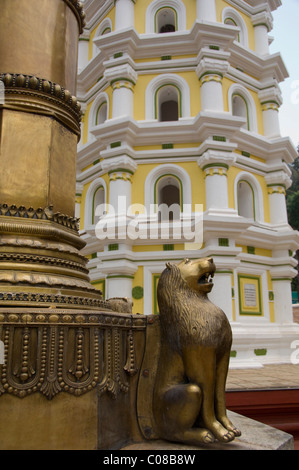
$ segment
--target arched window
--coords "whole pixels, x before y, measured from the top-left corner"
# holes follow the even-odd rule
[[[97,111],[96,116],[96,120],[95,124],[97,125],[102,124],[106,121],[107,117],[107,113],[108,109],[107,102],[102,102],[104,103],[101,103]]]
[[[246,218],[259,223],[265,223],[264,214],[264,196],[261,185],[255,175],[247,171],[241,171],[236,178],[234,184],[235,205],[239,215]]]
[[[146,34],[155,33],[162,33],[186,30],[186,8],[184,2],[181,0],[154,0],[151,2],[149,2],[146,12],[145,30]]]
[[[175,203],[177,206],[174,216],[174,220],[182,212],[191,210],[192,204],[191,181],[188,172],[176,164],[163,164],[157,166],[147,174],[144,186],[144,201],[147,214],[157,214],[157,205],[163,203],[168,207]]]
[[[178,121],[180,113],[179,94],[178,89],[174,86],[170,85],[166,85],[161,87],[157,92],[157,117],[159,121]]]
[[[107,34],[111,32],[111,27],[109,26],[107,26],[103,31],[101,35],[103,35]]]
[[[224,23],[225,24],[237,27],[239,26],[237,24],[236,21],[231,18],[225,18]],[[238,33],[237,40],[239,43],[240,41],[240,33]]]
[[[229,108],[232,115],[235,116],[242,117],[246,120],[243,127],[252,132],[258,132],[257,117],[255,102],[250,92],[243,86],[238,84],[234,84],[229,88],[228,95]]]
[[[178,75],[170,73],[171,74],[161,74],[152,79],[148,85],[145,94],[145,119],[148,120],[171,121],[176,121],[180,118],[190,118],[190,91],[188,83],[183,78]]]
[[[237,116],[245,118],[247,123],[247,127],[248,131],[250,129],[249,120],[248,107],[247,103],[245,99],[242,95],[236,94],[235,93],[232,97],[232,115]]]
[[[110,19],[111,18],[106,18],[101,22],[96,31],[94,37],[94,39],[96,39],[101,36],[110,33],[112,30],[112,23]],[[93,57],[95,57],[99,52],[100,51],[98,47],[94,44],[93,45]]]
[[[85,210],[84,223],[85,229],[92,228],[90,227],[96,225],[100,218],[104,213],[106,198],[107,190],[105,181],[101,178],[96,178],[90,185],[87,191],[85,201]]]
[[[104,212],[103,207],[104,202],[105,204],[105,193],[104,188],[103,186],[99,186],[95,191],[93,195],[92,208],[92,225],[97,224],[97,223]]]
[[[96,97],[93,102],[88,115],[88,126],[89,138],[92,142],[95,138],[91,132],[91,131],[95,126],[103,124],[107,120],[109,116],[109,96],[104,92],[100,92]]]
[[[177,30],[176,25],[177,21],[176,20],[176,11],[172,8],[162,8],[157,11],[155,19],[156,28],[156,32],[160,33],[164,33],[173,32]]]
[[[252,186],[245,180],[240,180],[238,184],[237,194],[238,210],[238,214],[243,217],[250,219],[255,220],[255,209],[254,192]]]
[[[237,27],[239,30],[236,37],[236,41],[242,45],[246,47],[248,47],[248,33],[247,29],[246,24],[241,15],[235,9],[230,7],[225,7],[222,13],[222,19],[223,23],[228,25],[231,26]]]
[[[163,221],[171,221],[180,219],[181,207],[181,185],[179,179],[172,175],[164,175],[156,181],[156,194],[158,209],[158,220]]]

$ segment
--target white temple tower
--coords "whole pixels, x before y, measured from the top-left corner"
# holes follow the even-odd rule
[[[288,165],[297,157],[296,150],[289,139],[280,135],[279,110],[282,100],[279,84],[289,75],[280,54],[269,54],[269,36],[273,20],[272,13],[282,2],[277,0],[85,0],[86,26],[80,38],[79,50],[78,95],[83,108],[82,135],[78,150],[77,189],[77,214],[81,220],[81,235],[87,243],[85,253],[90,257],[89,268],[93,284],[103,291],[104,297],[131,297],[134,303],[133,313],[158,314],[156,295],[157,280],[167,261],[213,256],[217,269],[211,299],[223,308],[231,322],[234,336],[232,366],[260,366],[265,363],[290,361],[292,341],[298,337],[299,327],[292,322],[291,279],[296,274],[293,253],[298,247],[299,235],[288,226],[285,193],[291,183]],[[107,203],[108,218],[112,224],[114,214],[117,218],[118,236],[110,231],[100,239],[96,235],[95,227],[102,213],[97,207]],[[176,204],[171,223],[173,230],[167,234],[162,230],[165,214],[157,212],[157,204],[166,207]],[[203,234],[194,234],[191,227],[202,217]],[[190,227],[195,240],[189,237]]]

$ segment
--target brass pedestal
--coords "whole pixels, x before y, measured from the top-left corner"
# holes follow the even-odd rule
[[[10,309],[0,308],[0,336],[4,343],[4,364],[0,366],[0,450],[81,450],[116,447],[132,440],[141,439],[135,411],[137,387],[145,343],[146,317],[134,315],[113,313],[104,310],[96,313],[71,309],[44,309]]]
[[[83,31],[84,15],[81,4],[76,0],[2,0],[1,5],[0,30],[0,49],[1,63],[0,78],[5,92],[0,107],[0,306],[21,307],[43,306],[48,307],[96,308],[104,307],[100,293],[94,289],[90,283],[86,266],[87,260],[79,254],[84,244],[78,233],[78,222],[75,217],[76,152],[80,131],[81,108],[76,98],[77,46],[79,33]]]
[[[76,98],[77,54],[78,36],[83,31],[84,17],[81,3],[76,0],[2,0],[0,20],[0,92],[5,91],[0,97],[0,369],[0,449],[93,448],[97,447],[96,438],[97,405],[96,388],[102,380],[102,387],[117,374],[110,368],[102,375],[103,346],[105,325],[110,323],[102,313],[110,314],[100,294],[90,283],[86,259],[79,253],[85,244],[79,237],[77,220],[75,216],[76,154],[80,131],[81,110]],[[126,329],[121,335],[129,340],[130,336]],[[123,344],[114,337],[114,345]]]

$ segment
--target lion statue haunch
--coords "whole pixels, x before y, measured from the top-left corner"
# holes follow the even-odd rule
[[[167,263],[158,283],[157,293],[160,316],[161,340],[161,349],[153,397],[153,414],[158,435],[164,439],[194,445],[212,442],[216,439],[222,442],[228,442],[241,435],[240,431],[235,427],[227,417],[225,401],[225,387],[229,363],[232,335],[230,324],[224,312],[210,301],[207,295],[212,290],[215,267],[212,257],[195,260],[185,260],[177,264]]]

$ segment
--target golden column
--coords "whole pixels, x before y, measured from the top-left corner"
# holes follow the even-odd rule
[[[2,0],[0,20],[0,49],[1,65],[0,76],[5,92],[0,107],[0,306],[19,306],[93,308],[103,305],[99,291],[94,290],[90,283],[85,258],[79,254],[85,243],[79,238],[77,222],[74,216],[76,169],[76,152],[80,131],[81,107],[74,95],[76,91],[77,49],[78,37],[84,27],[84,15],[81,3],[76,0]]]
[[[84,24],[82,5],[76,0],[1,0],[0,31],[0,92],[4,90],[4,97],[0,95],[0,384],[0,449],[12,450],[49,449],[95,449],[109,444],[114,435],[107,431],[112,423],[125,439],[138,431],[136,418],[132,432],[131,418],[128,403],[134,404],[143,349],[146,319],[126,313],[114,313],[111,303],[103,301],[100,293],[91,286],[85,258],[79,253],[85,243],[80,239],[75,216],[76,153],[80,130],[81,108],[75,97],[77,68],[77,43]],[[111,410],[111,402],[114,414],[102,416],[103,410]],[[99,405],[100,396],[104,401],[104,407]],[[114,406],[116,397],[119,405]]]

